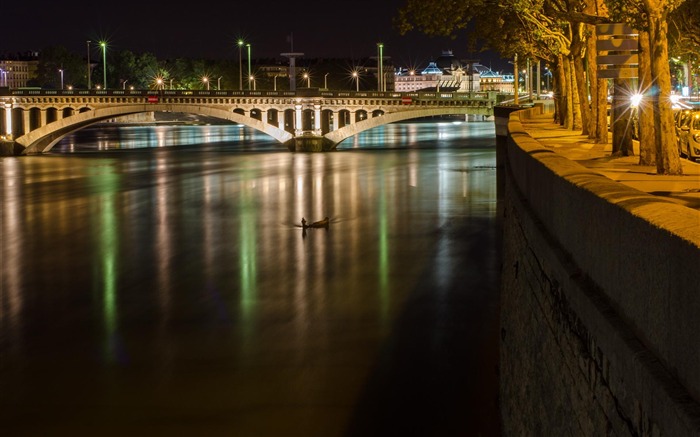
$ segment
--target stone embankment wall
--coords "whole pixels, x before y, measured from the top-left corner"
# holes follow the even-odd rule
[[[507,143],[500,156],[499,171],[503,171],[503,263],[501,309],[500,399],[503,436],[700,436],[700,212],[619,184],[541,146],[523,130],[520,120],[541,108],[512,112],[507,123]]]

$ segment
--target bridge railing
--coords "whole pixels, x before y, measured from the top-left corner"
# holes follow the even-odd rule
[[[141,90],[119,89],[97,90],[80,89],[64,90],[42,89],[20,89],[0,88],[0,97],[25,96],[70,96],[93,97],[122,96],[136,96],[191,97],[269,97],[308,98],[312,97],[335,98],[373,98],[415,100],[473,100],[477,99],[496,100],[496,95],[492,92],[423,92],[419,91],[407,92],[385,91],[387,92],[371,91],[322,90],[314,89],[306,90],[302,88],[296,91],[280,90],[282,91],[266,90],[253,91],[249,90]]]

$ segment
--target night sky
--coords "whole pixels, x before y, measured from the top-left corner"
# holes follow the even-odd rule
[[[439,56],[443,50],[451,50],[458,59],[480,59],[482,64],[498,69],[505,68],[507,64],[493,55],[467,52],[467,35],[461,34],[457,39],[430,37],[414,31],[402,37],[392,25],[392,21],[406,0],[302,1],[261,1],[193,2],[186,8],[178,7],[175,2],[160,2],[124,0],[119,2],[91,2],[77,0],[71,2],[45,1],[37,2],[13,1],[3,4],[3,35],[0,41],[0,53],[39,51],[46,46],[61,45],[78,54],[87,52],[87,41],[107,40],[109,48],[117,50],[127,49],[137,53],[150,52],[161,58],[182,57],[212,59],[238,59],[237,39],[242,38],[251,44],[251,58],[281,58],[280,53],[292,51],[288,36],[293,34],[293,51],[304,53],[304,58],[339,58],[360,59],[377,54],[377,42],[384,42],[384,56],[391,57],[394,64],[409,67],[420,67]]]

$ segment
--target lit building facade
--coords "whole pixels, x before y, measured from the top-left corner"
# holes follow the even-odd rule
[[[34,53],[28,56],[17,59],[0,58],[0,87],[19,88],[27,87],[29,80],[36,78],[38,65],[38,53]]]

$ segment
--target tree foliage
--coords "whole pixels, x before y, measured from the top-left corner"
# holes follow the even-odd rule
[[[474,23],[472,38],[476,37],[484,40],[484,47],[498,51],[502,56],[511,57],[518,55],[525,59],[540,59],[548,62],[556,69],[557,109],[556,118],[569,129],[581,129],[591,137],[608,136],[598,124],[604,119],[600,116],[606,104],[599,90],[605,83],[596,79],[597,73],[585,64],[597,64],[591,41],[596,36],[591,25],[607,22],[624,22],[648,35],[652,84],[648,84],[654,117],[654,142],[657,146],[657,172],[679,174],[681,169],[672,126],[672,114],[670,106],[670,74],[668,64],[667,18],[675,9],[683,7],[685,0],[605,0],[604,4],[594,0],[476,0],[407,0],[404,8],[400,10],[395,24],[401,33],[416,30],[428,35],[456,36],[458,32],[470,29],[470,24]],[[697,22],[697,4],[692,13],[676,20],[679,40],[692,39]],[[598,103],[592,115],[587,88],[595,89],[593,100]],[[631,147],[625,149],[623,153],[631,153]]]

